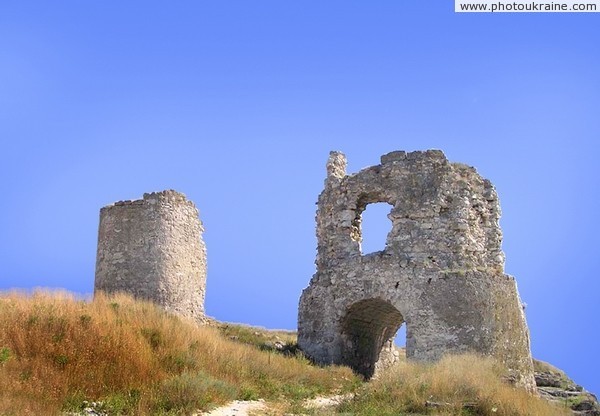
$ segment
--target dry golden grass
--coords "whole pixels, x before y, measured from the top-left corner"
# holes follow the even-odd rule
[[[0,294],[0,415],[57,414],[62,410],[75,410],[82,407],[84,400],[101,400],[107,411],[125,414],[184,414],[237,398],[301,398],[349,388],[358,382],[348,369],[334,367],[326,369],[315,367],[300,357],[288,357],[232,341],[213,328],[201,327],[165,313],[150,303],[135,301],[126,296],[107,297],[98,295],[93,302],[80,301],[68,294],[38,292],[31,296],[15,293]]]
[[[437,363],[428,365],[404,362],[367,385],[354,398],[337,407],[336,412],[358,415],[382,416],[404,414],[482,415],[523,416],[539,416],[570,415],[566,409],[552,405],[519,389],[514,388],[502,381],[504,370],[491,359],[469,354],[448,356]],[[330,411],[321,414],[328,414],[334,411]]]
[[[269,399],[272,403],[270,415],[290,413],[369,415],[376,416],[411,414],[543,416],[566,415],[570,413],[501,382],[503,370],[491,360],[474,355],[450,356],[431,366],[404,362],[374,381],[362,385],[349,369],[336,367],[321,368],[311,365],[299,355],[294,355],[294,334],[286,332],[273,332],[239,325],[217,324],[212,327],[202,327],[165,313],[152,304],[133,300],[126,296],[97,296],[93,302],[80,301],[68,294],[39,292],[31,296],[15,293],[0,294],[0,415],[52,415],[67,410],[81,410],[85,400],[102,401],[100,409],[110,414],[188,414],[236,399]],[[316,395],[328,395],[357,390],[356,397],[330,409],[304,409],[303,400]],[[275,341],[282,342],[289,356],[275,352],[272,346]],[[426,404],[437,403],[437,408]]]
[[[554,366],[546,362],[540,360],[534,359],[533,358],[534,369],[535,371],[540,372],[545,372],[557,375],[564,379],[568,379],[567,375],[561,370]]]

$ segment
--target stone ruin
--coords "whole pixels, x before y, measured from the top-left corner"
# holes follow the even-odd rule
[[[94,292],[110,293],[123,292],[142,299],[151,300],[170,312],[202,322],[204,318],[204,305],[206,278],[206,251],[202,236],[203,228],[197,208],[183,194],[171,190],[161,192],[145,194],[141,200],[123,201],[101,208],[100,218]]]
[[[406,324],[406,354],[408,359],[427,362],[436,360],[446,353],[474,352],[493,356],[506,365],[515,384],[531,391],[535,390],[528,328],[514,278],[504,273],[504,255],[501,249],[500,210],[497,194],[490,181],[482,178],[474,168],[448,161],[441,151],[431,150],[424,152],[393,152],[381,157],[381,164],[364,169],[353,175],[346,175],[346,158],[341,152],[330,152],[325,187],[319,198],[316,218],[318,246],[316,262],[317,271],[299,299],[298,345],[312,360],[324,364],[346,364],[368,379],[399,358],[392,342],[399,328]],[[384,250],[366,255],[361,254],[361,215],[368,204],[387,202],[392,206],[389,216],[391,226]]]
[[[382,156],[380,165],[369,167],[353,175],[346,175],[346,160],[344,154],[332,152],[328,161],[325,188],[319,197],[317,219],[318,252],[316,261],[317,271],[300,298],[298,326],[298,344],[307,355],[318,363],[346,364],[367,378],[399,359],[393,343],[396,332],[405,323],[407,359],[432,362],[444,354],[472,351],[496,357],[507,366],[515,383],[530,390],[535,389],[527,325],[514,278],[504,273],[504,256],[501,248],[500,211],[497,194],[492,184],[478,175],[474,168],[448,161],[441,151],[430,150],[425,152],[393,152]],[[206,251],[201,237],[203,230],[196,206],[175,190],[145,194],[141,200],[118,202],[101,209],[94,292],[122,292],[153,301],[168,311],[203,322],[206,275]],[[391,227],[384,250],[366,255],[361,254],[361,215],[369,203],[391,203]]]

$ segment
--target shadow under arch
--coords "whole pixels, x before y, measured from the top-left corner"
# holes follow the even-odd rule
[[[347,364],[357,373],[368,379],[374,376],[379,362],[394,362],[394,337],[398,330],[404,322],[403,316],[390,302],[377,298],[372,298],[359,301],[350,306],[342,320],[342,337],[343,341],[342,354],[343,361]]]

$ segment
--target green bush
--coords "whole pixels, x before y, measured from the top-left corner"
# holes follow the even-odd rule
[[[140,331],[144,337],[149,343],[153,350],[157,349],[164,343],[163,338],[159,330],[154,328],[144,328]]]
[[[190,372],[186,372],[170,378],[162,382],[158,389],[156,401],[154,408],[155,412],[159,413],[164,412],[172,412],[183,413],[200,410],[207,410],[210,403],[223,403],[233,399],[237,396],[238,392],[234,386],[222,381],[214,379],[207,375],[201,372],[192,373]]]
[[[4,347],[0,349],[0,364],[2,364],[6,362],[10,359],[11,355],[11,351],[9,348],[5,347]]]

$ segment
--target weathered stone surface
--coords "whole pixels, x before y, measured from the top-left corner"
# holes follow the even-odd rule
[[[99,231],[95,281],[95,291],[114,292],[125,292],[137,297],[153,301],[171,312],[200,321],[204,320],[204,305],[206,274],[206,251],[201,236],[203,229],[197,209],[183,194],[170,190],[156,193],[144,194],[143,199],[134,201],[121,201],[101,209]]]
[[[436,360],[444,354],[472,351],[495,356],[507,366],[517,384],[531,390],[535,389],[527,325],[514,278],[504,274],[504,255],[501,249],[500,208],[496,192],[492,184],[478,175],[474,168],[448,161],[440,150],[421,152],[393,152],[380,158],[383,164],[366,168],[353,175],[345,175],[346,161],[342,153],[332,151],[327,167],[328,176],[318,202],[317,221],[318,252],[316,261],[317,271],[302,294],[299,307],[298,342],[301,349],[316,362],[347,364],[368,378],[395,361],[393,339],[400,326],[406,324],[407,333],[406,348],[408,358],[423,361]],[[366,255],[361,254],[361,215],[367,204],[386,202],[393,206],[389,216],[391,229],[384,250]]]

